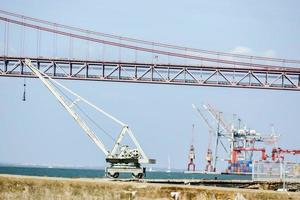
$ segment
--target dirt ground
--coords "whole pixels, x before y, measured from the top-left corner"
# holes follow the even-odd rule
[[[61,178],[43,177],[17,176],[15,175],[0,175],[0,199],[51,199],[77,200],[82,199],[96,199],[107,200],[114,199],[119,200],[128,199],[132,200],[134,199],[141,200],[160,199],[165,200],[169,199],[186,200],[197,200],[226,199],[242,200],[271,199],[278,199],[282,200],[289,199],[300,199],[300,193],[294,192],[281,192],[261,190],[229,188],[225,188],[208,186],[192,186],[165,184],[136,182],[125,182],[108,179]]]

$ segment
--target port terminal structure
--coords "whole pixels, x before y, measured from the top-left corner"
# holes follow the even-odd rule
[[[46,74],[38,70],[36,66],[31,63],[30,59],[25,59],[24,64],[29,67],[32,71],[42,82],[48,89],[57,99],[60,103],[65,109],[75,120],[78,124],[104,154],[106,157],[106,162],[111,165],[105,169],[107,176],[115,178],[119,178],[118,177],[120,173],[131,173],[133,177],[138,178],[142,178],[145,174],[145,168],[141,167],[141,163],[152,164],[156,163],[154,159],[149,159],[143,150],[138,141],[129,127],[129,126],[105,111],[74,92],[60,83],[54,80]],[[90,106],[108,118],[122,127],[118,137],[116,138],[115,143],[112,149],[108,150],[106,146],[97,136],[94,132],[76,111],[75,107],[80,100]],[[135,149],[132,149],[127,145],[122,144],[122,140],[126,134],[130,137],[136,147]],[[62,89],[75,97],[71,102],[70,97],[64,98],[65,93],[61,92]],[[61,89],[57,89],[59,86]],[[65,100],[69,98],[69,101]]]
[[[266,148],[257,146],[257,143],[271,145],[277,143],[278,135],[273,132],[270,134],[262,134],[252,129],[247,129],[245,125],[245,127],[241,127],[241,119],[238,119],[239,123],[237,128],[233,123],[228,123],[220,111],[210,104],[204,104],[202,109],[198,108],[193,103],[192,105],[194,109],[200,118],[204,121],[208,128],[209,136],[207,154],[205,172],[217,172],[217,164],[221,159],[219,158],[220,146],[226,154],[228,156],[222,160],[228,161],[228,168],[224,171],[227,173],[252,173],[252,164],[254,157],[254,152],[260,152],[261,154],[260,160],[265,161],[267,158]],[[212,139],[215,135],[214,146],[214,152],[212,152],[211,147]],[[273,149],[272,157],[275,157],[275,150]],[[299,152],[297,151],[292,151],[293,155]],[[214,128],[213,122],[218,127]],[[209,168],[212,164],[212,170],[209,170]]]

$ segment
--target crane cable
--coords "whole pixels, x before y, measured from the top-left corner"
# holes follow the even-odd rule
[[[24,101],[25,103],[26,99],[26,78],[24,75],[23,82],[23,94],[22,101]],[[26,75],[26,65],[24,66],[23,64],[23,71],[24,69],[23,74],[25,73]]]
[[[23,94],[22,101],[26,101],[26,79],[24,76],[23,85]]]
[[[115,141],[114,137],[111,135],[95,121],[77,104],[75,102],[74,104],[83,115],[89,120],[90,120],[92,124],[93,124],[99,129],[113,141]],[[71,102],[73,102],[73,101],[64,91],[54,84],[52,82],[52,86],[53,86],[66,98]]]

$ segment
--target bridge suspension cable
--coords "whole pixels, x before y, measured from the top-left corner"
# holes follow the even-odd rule
[[[113,39],[120,41],[125,41],[140,44],[170,49],[183,51],[188,52],[201,53],[211,55],[227,57],[234,58],[238,58],[251,60],[251,62],[255,60],[260,61],[265,61],[278,62],[286,64],[288,63],[293,64],[300,64],[300,60],[288,59],[279,58],[275,58],[260,56],[254,56],[246,55],[231,53],[216,51],[206,50],[195,48],[181,46],[177,45],[173,45],[164,43],[144,40],[128,37],[121,36],[110,34],[94,31],[84,29],[52,22],[22,15],[2,10],[0,10],[0,14],[27,20],[45,25],[54,26],[60,28],[83,33],[90,35],[94,35],[103,37]]]
[[[185,58],[195,60],[211,62],[216,63],[230,64],[233,65],[253,67],[265,69],[268,68],[286,69],[288,68],[277,65],[272,65],[244,62],[228,60],[217,58],[219,59],[213,58],[200,56],[174,52],[157,49],[138,46],[111,41],[105,40],[84,35],[77,34],[60,30],[57,29],[57,25],[56,28],[54,28],[46,27],[18,20],[2,17],[0,15],[0,20],[7,22],[40,30],[57,34],[62,35],[93,42],[100,43],[112,46],[120,47],[128,49],[136,50],[144,52],[152,53],[169,56],[181,58]]]

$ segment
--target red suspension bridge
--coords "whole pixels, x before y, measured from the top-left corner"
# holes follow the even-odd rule
[[[30,58],[33,64],[43,72],[54,78],[74,80],[115,81],[125,82],[171,84],[202,86],[209,86],[287,90],[300,91],[300,61],[296,60],[251,56],[204,50],[148,41],[91,31],[24,16],[0,10],[1,29],[3,33],[3,54],[0,58],[0,76],[13,77],[36,77],[24,64],[25,58]],[[52,43],[53,56],[49,56],[49,47]],[[19,46],[20,53],[16,54],[16,46]],[[92,55],[96,51],[100,55]],[[80,58],[84,53],[86,58]],[[73,56],[77,52],[79,56]],[[59,56],[58,51],[62,52]],[[43,48],[46,53],[43,54]],[[76,41],[78,46],[76,49]]]

